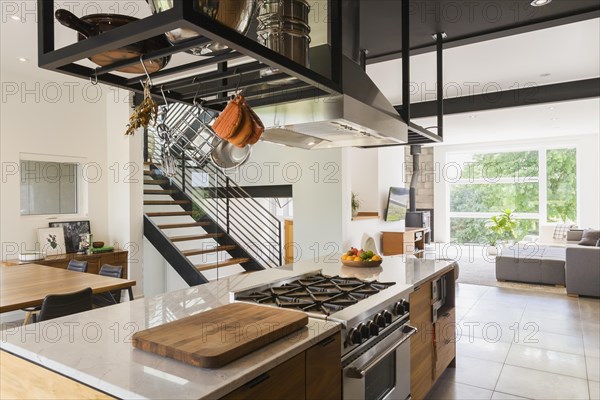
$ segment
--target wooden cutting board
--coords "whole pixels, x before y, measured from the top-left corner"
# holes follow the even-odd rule
[[[253,351],[304,327],[308,322],[308,317],[305,313],[273,307],[239,303],[233,303],[218,308],[152,328],[137,332],[133,336],[133,346],[139,349],[175,359],[195,366],[209,368],[218,368]]]

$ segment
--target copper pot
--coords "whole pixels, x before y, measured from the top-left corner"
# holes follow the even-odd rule
[[[80,41],[90,37],[99,35],[105,32],[138,20],[137,18],[123,15],[113,14],[94,14],[79,18],[67,10],[60,9],[55,12],[56,19],[63,25],[79,32],[78,39]],[[160,35],[116,49],[104,52],[93,56],[88,59],[100,66],[107,66],[124,59],[139,59],[144,54],[171,46],[171,45],[164,35]],[[166,56],[155,60],[145,60],[144,63],[149,73],[157,72],[166,66],[170,60],[170,56]],[[135,74],[142,74],[145,72],[141,63],[130,66],[117,69],[116,71]]]

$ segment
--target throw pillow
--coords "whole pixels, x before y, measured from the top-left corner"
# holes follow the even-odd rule
[[[579,245],[590,246],[595,246],[598,241],[600,238],[600,230],[585,229],[583,233],[582,238],[578,243]]]
[[[600,238],[596,243],[596,247],[600,247]]]
[[[582,238],[583,230],[573,228],[567,232],[566,240],[569,242],[577,242],[581,240]]]
[[[553,235],[553,239],[560,240],[565,240],[567,236],[567,232],[575,225],[571,224],[557,224],[555,227]]]

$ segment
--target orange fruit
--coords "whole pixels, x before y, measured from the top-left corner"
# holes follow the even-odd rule
[[[341,258],[341,260],[345,260],[343,261],[347,260],[348,257],[345,255],[344,254]]]
[[[353,261],[361,261],[363,260],[359,257],[355,257],[354,256]]]
[[[382,259],[379,255],[375,255],[370,259],[373,261],[381,261]]]

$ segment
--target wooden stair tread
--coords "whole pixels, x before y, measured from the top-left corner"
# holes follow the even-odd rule
[[[186,228],[191,227],[208,226],[212,224],[209,222],[193,222],[191,223],[182,223],[166,224],[158,225],[159,230],[160,229],[167,229]]]
[[[144,162],[144,165],[147,166],[153,165],[160,166],[161,164],[157,162]]]
[[[248,258],[232,258],[230,259],[214,263],[196,265],[195,268],[199,271],[203,271],[217,268],[222,267],[233,265],[245,263],[250,261],[250,259]]]
[[[149,212],[145,214],[149,217],[158,217],[177,216],[190,216],[194,213],[191,211],[175,211],[173,212]]]
[[[153,170],[144,170],[144,175],[148,176],[149,175],[153,175],[151,174],[155,171]]]
[[[225,235],[222,233],[210,233],[212,234],[191,235],[177,236],[169,237],[169,240],[173,242],[188,241],[206,239],[223,237]]]
[[[179,205],[188,204],[191,202],[188,200],[145,200],[143,205]]]
[[[143,183],[145,185],[157,185],[168,184],[169,182],[169,180],[165,179],[146,179],[148,180],[144,180]]]
[[[186,257],[190,257],[190,256],[206,254],[214,253],[222,251],[227,251],[234,250],[238,247],[235,245],[224,245],[220,246],[217,246],[212,248],[204,249],[187,250],[182,252]]]
[[[156,194],[157,195],[165,195],[174,194],[178,193],[178,190],[172,189],[159,189],[155,190],[151,189],[146,189],[148,190],[144,190],[144,194],[152,195]]]

